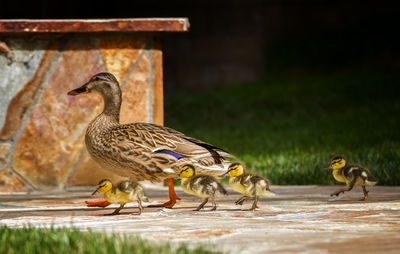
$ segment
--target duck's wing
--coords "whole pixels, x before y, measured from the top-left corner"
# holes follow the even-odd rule
[[[222,149],[202,141],[187,136],[170,128],[148,123],[134,123],[132,124],[121,125],[110,131],[113,135],[110,139],[110,146],[117,150],[114,154],[118,154],[119,158],[119,162],[139,169],[147,175],[157,177],[165,177],[165,174],[177,174],[179,171],[179,167],[185,163],[193,164],[201,172],[209,172],[213,174],[218,174],[226,168],[224,157],[229,157],[234,158],[234,156]],[[142,177],[136,176],[137,180]]]
[[[142,147],[146,147],[153,152],[160,153],[169,153],[169,155],[180,157],[181,156],[189,158],[199,158],[213,157],[217,160],[216,163],[218,163],[218,159],[224,157],[234,158],[236,157],[220,148],[200,140],[187,136],[182,133],[167,127],[165,127],[153,124],[143,123],[135,123],[120,126],[119,131],[125,139],[124,142],[133,142]]]

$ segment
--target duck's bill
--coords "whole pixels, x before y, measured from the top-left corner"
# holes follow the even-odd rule
[[[329,166],[325,167],[325,170],[329,170],[333,168],[332,167],[330,164]]]
[[[84,84],[84,85],[80,87],[70,91],[66,94],[74,96],[77,95],[87,93],[91,92],[90,91],[87,85],[88,84]]]
[[[220,175],[220,177],[224,177],[224,176],[228,175],[229,171],[225,172],[224,174]]]
[[[98,193],[96,189],[92,194],[92,196],[97,194]]]

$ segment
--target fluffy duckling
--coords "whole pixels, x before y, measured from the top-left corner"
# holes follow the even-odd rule
[[[97,193],[103,193],[106,200],[110,203],[119,203],[120,207],[115,210],[111,215],[117,215],[124,206],[125,204],[133,201],[137,201],[139,210],[138,215],[140,215],[143,209],[141,201],[148,201],[148,198],[145,196],[143,187],[135,181],[130,180],[120,181],[117,185],[113,185],[111,181],[107,179],[103,179],[97,184],[96,189],[92,194],[93,196]]]
[[[364,186],[371,186],[376,185],[378,181],[372,174],[369,169],[360,165],[352,164],[347,163],[344,157],[340,156],[336,156],[330,161],[330,165],[325,169],[329,170],[333,170],[332,175],[338,182],[342,182],[346,183],[347,187],[334,192],[330,195],[332,196],[336,195],[338,197],[340,193],[344,193],[345,191],[349,191],[355,186],[361,186],[363,191],[364,197],[359,200],[364,201],[368,196],[368,192]]]
[[[230,165],[227,172],[222,176],[229,175],[230,176],[229,183],[230,186],[233,190],[245,195],[239,199],[234,203],[241,206],[245,200],[254,200],[253,204],[250,210],[254,211],[257,207],[257,203],[260,196],[269,197],[275,196],[275,193],[270,190],[269,187],[270,184],[268,179],[262,177],[252,173],[245,172],[244,164],[239,163],[235,162]]]
[[[194,195],[198,197],[203,198],[203,202],[194,211],[198,211],[203,208],[210,198],[212,203],[212,211],[216,209],[215,197],[219,197],[227,195],[227,191],[223,187],[217,180],[217,179],[211,176],[202,174],[196,175],[194,166],[190,165],[185,165],[181,168],[179,176],[182,178],[181,182],[181,186],[184,191],[189,194]]]

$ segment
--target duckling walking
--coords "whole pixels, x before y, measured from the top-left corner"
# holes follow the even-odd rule
[[[111,181],[107,179],[103,179],[97,184],[96,189],[92,194],[93,196],[97,193],[103,193],[106,200],[110,203],[119,203],[120,207],[115,210],[111,215],[117,215],[124,206],[125,204],[133,201],[137,201],[139,210],[138,215],[140,215],[143,209],[141,201],[148,201],[148,200],[144,193],[143,187],[136,182],[131,180],[121,181],[117,185],[113,185]]]
[[[364,186],[371,186],[376,185],[378,181],[372,174],[369,169],[360,165],[352,164],[348,164],[345,159],[345,158],[341,156],[337,156],[330,161],[330,165],[326,168],[327,170],[332,169],[333,171],[332,173],[334,178],[339,182],[343,182],[346,183],[347,187],[339,190],[332,193],[331,196],[336,196],[338,197],[340,193],[344,193],[346,191],[350,191],[355,186],[361,186],[363,191],[364,197],[359,200],[364,201],[368,196],[368,192]]]
[[[194,211],[198,211],[203,208],[210,198],[212,203],[212,211],[216,209],[215,197],[227,196],[227,191],[223,187],[214,177],[207,175],[195,175],[195,168],[191,165],[184,165],[181,169],[179,176],[182,178],[181,185],[183,190],[187,193],[204,199],[202,203]]]
[[[270,184],[268,179],[262,177],[252,173],[246,173],[243,165],[237,162],[230,165],[227,172],[223,174],[223,176],[229,174],[230,177],[229,182],[230,187],[234,190],[244,195],[234,203],[241,206],[245,200],[254,200],[253,204],[250,210],[254,211],[257,207],[257,203],[260,196],[269,197],[275,196],[275,193],[270,190],[269,187]]]

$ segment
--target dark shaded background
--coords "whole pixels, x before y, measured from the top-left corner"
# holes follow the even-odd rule
[[[243,0],[223,1],[219,0],[185,1],[181,0],[159,1],[152,0],[142,1],[58,1],[46,0],[25,2],[5,0],[0,2],[0,18],[33,18],[122,18],[145,17],[189,17],[191,28],[189,33],[163,33],[164,53],[165,87],[167,92],[186,88],[208,88],[220,85],[259,80],[272,75],[312,75],[316,73],[337,72],[371,73],[371,72],[395,74],[400,70],[399,33],[399,8],[391,4],[392,1],[334,1],[312,0]]]

